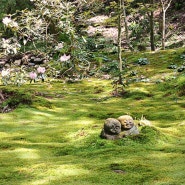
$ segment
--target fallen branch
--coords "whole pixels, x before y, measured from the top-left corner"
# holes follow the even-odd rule
[[[7,105],[2,109],[2,113],[6,113],[4,112],[8,109],[8,105]]]

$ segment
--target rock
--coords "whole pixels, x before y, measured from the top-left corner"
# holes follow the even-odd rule
[[[15,59],[14,64],[19,66],[20,64],[21,66],[21,60],[16,60]]]
[[[42,64],[43,60],[42,58],[35,58],[34,61],[36,64]]]
[[[8,63],[3,66],[6,68],[10,68],[10,63],[9,65]]]
[[[6,64],[8,61],[8,59],[6,58],[0,58],[0,65],[2,65],[2,66]]]
[[[22,65],[27,65],[28,63],[29,56],[27,55],[26,55],[22,57],[21,62]]]
[[[33,60],[35,59],[35,56],[31,56],[30,59]]]
[[[45,63],[46,65],[47,61],[45,58],[42,62],[43,62],[44,65]]]
[[[29,62],[28,65],[31,66],[35,66],[35,63],[33,63]]]
[[[0,61],[0,65],[3,65],[7,62],[4,61]]]

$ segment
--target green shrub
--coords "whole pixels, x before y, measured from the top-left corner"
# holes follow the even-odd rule
[[[149,64],[149,62],[147,58],[140,58],[137,60],[137,64],[141,65],[145,65]]]

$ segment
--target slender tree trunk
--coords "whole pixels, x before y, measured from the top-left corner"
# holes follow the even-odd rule
[[[150,37],[151,51],[155,51],[155,46],[154,31],[154,19],[153,21],[154,17],[153,12],[152,10],[150,13],[149,20],[150,18]]]
[[[162,17],[162,50],[165,50],[165,26],[166,22],[165,24],[166,20],[165,22],[166,16],[166,12],[163,8]]]
[[[143,4],[145,7],[147,11],[148,19],[149,17],[150,32],[150,43],[151,51],[155,51],[155,45],[154,30],[154,1],[156,0],[150,0],[149,3],[150,6],[149,5],[149,7],[147,6],[147,4],[143,3]],[[150,7],[151,8],[150,10],[149,8]]]
[[[162,8],[162,50],[165,50],[165,45],[166,35],[165,31],[166,23],[166,12],[170,6],[170,5],[172,1],[173,0],[165,0],[167,1],[163,0],[160,0]]]
[[[125,33],[127,45],[131,51],[132,50],[134,49],[130,46],[130,41],[129,37],[128,28],[127,17],[126,13],[125,4],[124,0],[122,0],[123,15],[124,26],[125,28]]]
[[[121,33],[122,29],[121,22],[122,13],[121,12],[122,4],[122,0],[119,0],[118,11],[118,59],[119,63],[120,77],[121,79],[121,73],[123,69],[122,68],[122,59],[121,52],[122,54],[121,47]]]

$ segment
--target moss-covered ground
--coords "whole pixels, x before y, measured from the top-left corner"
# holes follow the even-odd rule
[[[76,83],[69,84],[58,81],[24,85],[20,87],[10,86],[5,87],[1,85],[1,88],[23,92],[32,98],[32,105],[26,105],[21,104],[13,111],[5,114],[0,114],[0,184],[5,185],[118,185],[185,185],[185,102],[183,93],[184,91],[184,79],[183,72],[178,74],[175,70],[167,68],[172,62],[180,66],[183,61],[180,57],[185,50],[184,48],[179,50],[170,50],[162,52],[152,53],[141,53],[123,54],[131,65],[130,70],[137,70],[137,74],[149,79],[151,81],[140,81],[132,83],[126,88],[128,92],[125,96],[119,97],[115,97],[111,95],[112,89],[111,80],[105,80],[92,78]],[[151,121],[152,127],[140,127],[141,133],[139,136],[112,141],[104,140],[99,137],[105,119],[111,117],[116,118],[127,113],[135,118],[136,124],[142,116]],[[146,58],[151,62],[147,65],[141,66],[135,66],[131,64],[137,60],[137,58]]]

